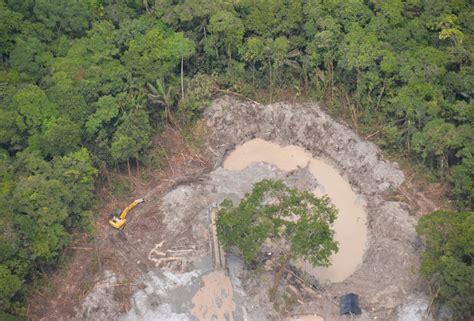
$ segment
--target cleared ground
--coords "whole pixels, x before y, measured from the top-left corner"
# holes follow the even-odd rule
[[[363,313],[360,320],[408,320],[405,316],[421,316],[428,303],[423,293],[419,291],[419,282],[414,272],[418,263],[418,245],[414,228],[416,221],[415,213],[421,209],[410,203],[393,201],[405,177],[397,165],[385,160],[377,147],[361,139],[345,126],[333,120],[315,104],[277,104],[265,106],[224,97],[214,102],[205,115],[209,132],[203,156],[194,155],[175,141],[165,142],[176,150],[170,157],[167,174],[156,178],[154,189],[144,186],[139,196],[144,196],[148,201],[134,213],[123,234],[108,228],[104,212],[104,224],[99,226],[95,254],[81,252],[83,268],[75,270],[79,275],[71,274],[70,290],[60,289],[58,295],[76,293],[83,279],[91,280],[69,310],[63,307],[65,300],[53,296],[45,303],[43,312],[34,304],[35,315],[46,315],[48,319],[81,320],[211,320],[214,314],[216,320],[286,320],[290,318],[319,316],[327,320],[346,320],[338,315],[338,297],[348,292],[360,294]],[[260,180],[266,178],[283,179],[291,186],[330,194],[331,183],[318,176],[318,162],[312,174],[311,164],[301,163],[299,167],[285,168],[265,163],[253,163],[237,171],[222,168],[223,162],[236,147],[255,138],[283,146],[294,145],[304,150],[306,157],[323,160],[344,181],[334,185],[334,195],[355,195],[355,201],[366,213],[367,238],[353,241],[359,244],[353,251],[355,263],[338,279],[322,283],[322,288],[317,291],[307,288],[296,270],[286,271],[282,286],[289,299],[276,308],[268,300],[268,288],[272,280],[274,265],[270,259],[259,273],[245,269],[240,259],[232,255],[226,255],[226,269],[216,269],[216,257],[212,240],[211,207],[228,197],[236,202]],[[361,221],[365,218],[359,213],[351,218]],[[323,271],[314,274],[323,281]]]

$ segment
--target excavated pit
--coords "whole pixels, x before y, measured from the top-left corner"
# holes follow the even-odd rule
[[[345,316],[339,316],[337,297],[350,292],[359,293],[363,314],[357,320],[408,320],[405,313],[408,297],[422,298],[414,270],[418,263],[417,241],[415,229],[416,219],[410,215],[408,205],[386,200],[388,192],[395,190],[404,182],[404,176],[396,164],[384,159],[379,149],[372,143],[362,140],[347,127],[332,119],[315,104],[292,104],[280,103],[266,106],[225,97],[215,101],[205,114],[205,119],[210,130],[206,148],[214,166],[212,171],[191,183],[180,185],[163,196],[147,193],[148,206],[165,227],[155,244],[143,244],[143,248],[153,268],[141,277],[144,287],[133,292],[130,311],[117,315],[109,315],[109,319],[136,320],[268,320],[304,319],[345,320]],[[210,217],[209,212],[211,206],[227,198],[236,203],[259,181],[266,178],[281,179],[291,186],[328,195],[339,209],[346,232],[341,232],[341,262],[326,270],[316,269],[312,275],[323,282],[320,290],[297,289],[290,285],[298,296],[298,302],[283,314],[275,310],[268,299],[268,290],[273,274],[269,269],[258,275],[246,269],[239,258],[231,254],[226,254],[226,276],[214,269],[209,236]],[[108,299],[93,299],[97,291],[93,289],[89,294],[78,316],[94,321],[94,301],[97,306]],[[232,164],[232,151],[256,143],[255,147],[240,156],[240,160]],[[270,153],[260,155],[266,148],[270,149]],[[103,307],[101,316],[108,310]]]
[[[364,207],[365,201],[352,190],[350,185],[332,166],[320,159],[313,158],[310,153],[306,152],[303,148],[291,145],[283,147],[260,139],[254,139],[237,147],[224,161],[223,167],[228,170],[239,171],[253,163],[267,163],[275,166],[279,169],[288,172],[307,167],[309,173],[317,183],[317,187],[311,191],[317,196],[327,195],[331,199],[331,203],[338,209],[338,215],[334,225],[335,239],[338,243],[339,251],[331,257],[331,265],[327,267],[314,267],[307,262],[303,261],[295,263],[304,271],[321,281],[342,282],[354,272],[362,262],[367,240],[366,212]]]

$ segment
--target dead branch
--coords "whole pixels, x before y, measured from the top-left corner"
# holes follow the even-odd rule
[[[214,89],[219,92],[220,92],[237,96],[238,97],[248,100],[256,104],[260,104],[260,103],[245,96],[236,92],[231,91],[226,89],[222,89],[215,87]]]
[[[139,284],[131,283],[119,283],[117,284],[110,285],[106,284],[103,284],[99,286],[95,287],[97,289],[107,287],[111,287],[128,286],[137,286],[138,288]]]

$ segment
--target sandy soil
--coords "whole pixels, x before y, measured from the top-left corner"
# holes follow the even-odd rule
[[[237,147],[226,159],[223,164],[224,169],[236,171],[241,170],[252,163],[263,162],[274,165],[281,170],[290,171],[307,166],[311,175],[318,181],[318,188],[312,191],[316,196],[327,195],[338,210],[338,216],[334,225],[335,237],[339,244],[339,251],[331,257],[332,265],[326,268],[320,267],[316,268],[306,262],[301,262],[302,269],[322,281],[341,282],[351,275],[362,262],[367,240],[366,213],[357,194],[352,189],[349,183],[341,176],[337,170],[323,160],[313,158],[311,154],[300,147],[292,145],[283,147],[260,139],[253,139]]]
[[[223,270],[218,270],[210,273],[202,278],[203,282],[203,286],[199,290],[194,296],[192,300],[193,306],[192,313],[199,321],[234,321],[233,314],[235,308],[235,304],[233,300],[233,291],[231,282],[229,278]]]

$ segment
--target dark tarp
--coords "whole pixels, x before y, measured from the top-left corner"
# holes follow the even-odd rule
[[[340,301],[340,313],[341,315],[348,314],[353,314],[357,315],[361,314],[361,310],[359,304],[359,298],[358,294],[350,293],[345,295],[341,296]]]

